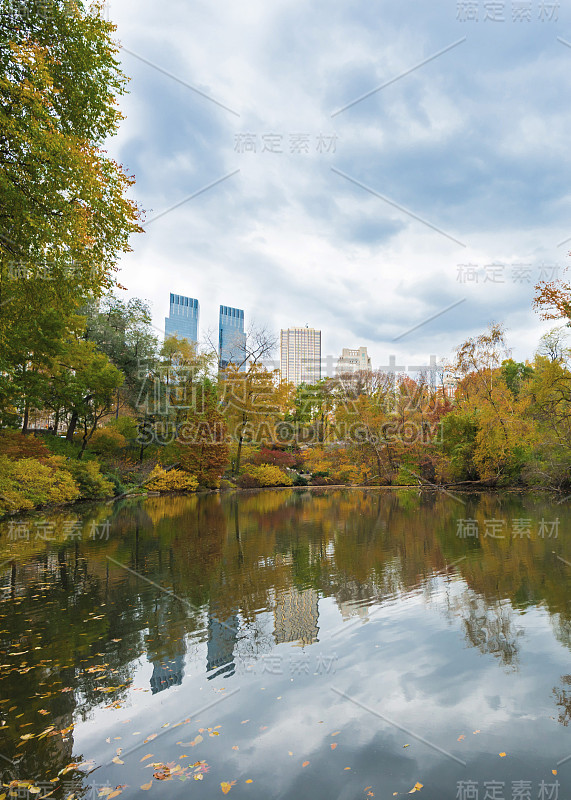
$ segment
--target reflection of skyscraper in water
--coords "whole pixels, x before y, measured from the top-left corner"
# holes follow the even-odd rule
[[[162,596],[155,604],[154,612],[150,615],[149,634],[147,655],[148,659],[153,665],[153,671],[150,681],[151,690],[153,695],[173,686],[181,685],[184,675],[184,664],[186,649],[184,637],[180,637],[179,630],[176,619],[172,617],[172,600],[168,597]]]
[[[312,588],[300,590],[292,587],[278,595],[274,611],[274,636],[277,643],[298,642],[302,645],[307,645],[317,641],[318,631],[318,592]]]
[[[152,695],[176,685],[181,685],[184,674],[184,659],[183,655],[177,655],[172,659],[159,661],[157,660],[153,661],[153,673],[150,680]]]
[[[235,613],[223,619],[218,618],[211,613],[208,621],[209,637],[207,647],[207,672],[217,670],[206,678],[210,680],[221,675],[230,676],[234,674],[236,665],[233,659],[239,625],[239,618]]]

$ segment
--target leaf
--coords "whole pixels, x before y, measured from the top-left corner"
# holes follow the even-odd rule
[[[413,793],[419,791],[420,791],[421,788],[423,788],[423,784],[418,782],[414,784],[414,787],[407,793]]]
[[[465,735],[460,735],[457,740],[457,741],[461,741],[465,739]]]
[[[115,797],[121,794],[122,790],[120,789],[112,792],[111,794],[107,795],[107,800],[110,800]]]
[[[248,719],[241,721],[241,724],[244,724],[250,721],[251,720]]]
[[[552,769],[552,773],[553,775],[557,775],[557,771],[556,769]]]
[[[221,782],[220,786],[221,786],[222,793],[227,794],[236,783],[235,779],[234,781],[228,782]]]
[[[351,767],[346,767],[345,766],[344,771],[351,770]]]
[[[477,734],[481,732],[479,731],[481,730],[477,729],[473,731],[473,734]]]
[[[115,756],[112,760],[113,763],[120,764],[124,764],[124,761],[119,758],[118,756]]]
[[[239,746],[235,746],[237,745],[233,746],[232,745],[232,749],[237,751],[238,749],[239,751]]]
[[[150,734],[144,741],[144,743],[146,743],[153,740],[155,737],[156,739],[157,734]]]
[[[141,789],[146,791],[150,789],[152,785],[152,781],[149,782],[140,786]]]
[[[332,738],[333,737],[337,736],[340,732],[341,731],[337,731],[331,734]]]
[[[251,779],[246,779],[245,782],[246,783],[248,784],[253,782],[253,780]],[[1,800],[1,797],[0,799]]]
[[[309,765],[310,762],[308,761],[306,761],[302,763],[302,768],[303,768]]]
[[[506,753],[505,752],[501,752],[500,751],[499,756],[503,758],[504,757],[506,757]]]
[[[403,748],[406,748],[410,746],[410,744],[405,744],[404,743]]]
[[[150,753],[144,756],[140,759],[140,763],[148,759],[149,758],[154,756],[152,755],[154,754]]]
[[[331,743],[331,745],[330,746],[332,750],[335,750],[337,746],[337,743]]]

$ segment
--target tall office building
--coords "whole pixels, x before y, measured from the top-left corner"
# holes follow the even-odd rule
[[[341,357],[338,359],[337,368],[337,373],[346,373],[360,371],[371,371],[371,360],[368,354],[366,346],[355,349],[343,348]]]
[[[302,383],[315,384],[321,377],[321,331],[306,326],[286,329],[281,329],[280,344],[280,368],[282,380],[297,385]]]
[[[174,336],[186,339],[190,342],[198,343],[198,335],[199,315],[200,309],[198,300],[192,298],[170,293],[170,308],[169,317],[165,318],[165,337]]]
[[[236,366],[241,365],[242,370],[246,370],[246,365],[244,361],[246,353],[246,335],[244,331],[244,311],[236,308],[220,305],[219,320],[219,365],[221,369],[226,368],[230,362]]]

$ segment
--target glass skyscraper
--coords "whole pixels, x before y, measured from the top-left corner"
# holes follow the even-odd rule
[[[171,293],[170,296],[170,310],[169,317],[165,318],[165,337],[174,336],[186,339],[190,342],[194,343],[198,343],[198,335],[199,315],[200,309],[198,300],[191,298]]]
[[[221,369],[226,368],[230,362],[237,366],[241,364],[241,371],[246,370],[246,363],[243,364],[246,353],[246,335],[244,331],[244,310],[221,305],[219,317],[219,365]]]

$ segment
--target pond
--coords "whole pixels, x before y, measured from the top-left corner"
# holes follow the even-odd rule
[[[571,590],[570,504],[542,494],[453,494],[420,490],[276,490],[220,495],[157,497],[96,504],[2,522],[0,528],[0,766],[7,796],[64,798],[133,796],[267,798],[390,798],[419,791],[426,800],[555,799],[571,796]]]

